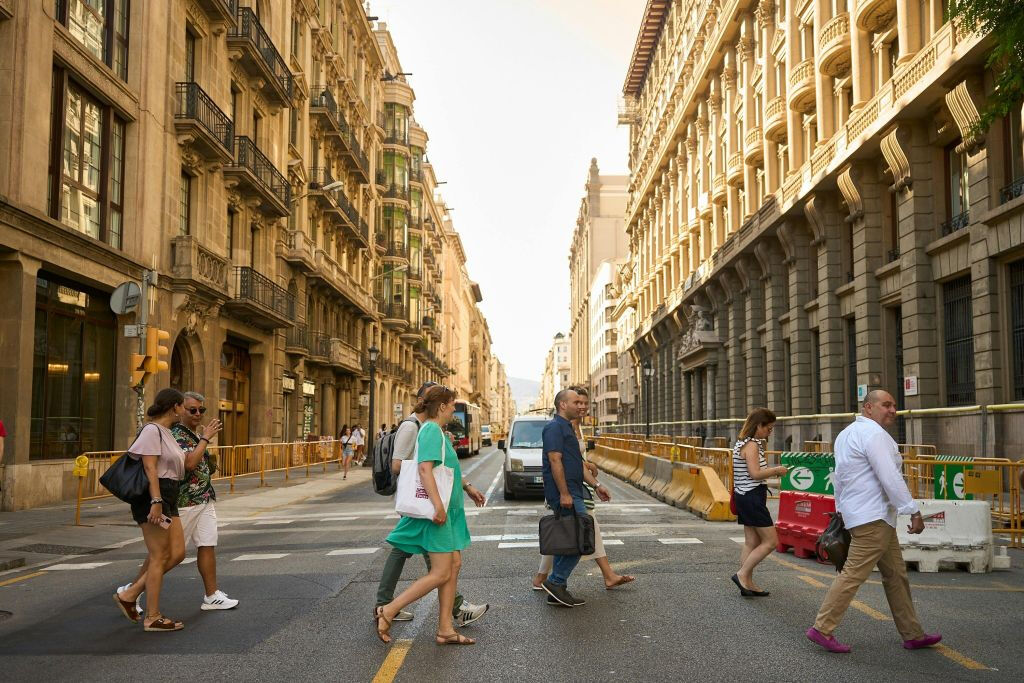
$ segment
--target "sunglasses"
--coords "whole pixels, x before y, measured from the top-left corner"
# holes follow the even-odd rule
[[[199,414],[201,415],[206,413],[206,407],[197,407],[199,408],[192,407],[194,408],[189,408],[185,409],[191,414],[194,415]]]

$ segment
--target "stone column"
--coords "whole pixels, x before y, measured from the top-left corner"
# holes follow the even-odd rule
[[[787,276],[784,258],[774,238],[766,237],[754,247],[763,272],[762,281],[765,289],[764,302],[764,345],[766,350],[767,364],[765,371],[765,387],[767,399],[767,407],[778,414],[785,414],[785,374],[784,363],[788,363],[789,359],[785,358],[780,320],[788,305],[785,294],[785,285],[783,281]]]
[[[869,390],[880,386],[884,366],[883,357],[881,321],[879,298],[880,288],[873,272],[883,264],[882,205],[882,193],[886,191],[877,169],[866,165],[862,174],[861,191],[863,215],[853,221],[853,249],[854,301],[857,348],[857,384],[868,384]]]
[[[810,276],[817,277],[817,266],[816,249],[811,246],[811,235],[802,223],[795,221],[783,224],[779,229],[779,237],[786,239],[787,263],[789,267],[789,308],[790,376],[793,414],[812,414],[815,408],[812,381],[812,354],[808,315],[805,305],[810,299]]]
[[[757,259],[745,256],[737,261],[736,268],[744,301],[744,320],[743,355],[745,360],[744,379],[747,388],[746,397],[747,408],[766,406],[765,370],[761,360],[759,330],[764,321],[765,305],[762,275]]]
[[[845,283],[841,255],[841,234],[845,227],[837,196],[831,193],[815,193],[807,198],[804,208],[809,224],[816,233],[810,247],[817,254],[812,266],[811,277],[818,277],[818,322],[819,348],[821,409],[825,413],[843,412],[847,409],[844,391],[844,332],[839,303],[835,291]],[[845,179],[850,171],[849,167],[839,174]]]

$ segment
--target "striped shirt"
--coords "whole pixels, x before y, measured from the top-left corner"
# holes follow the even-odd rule
[[[736,493],[747,493],[765,482],[750,478],[746,460],[741,453],[742,448],[749,442],[753,440],[758,445],[759,465],[762,470],[768,467],[765,457],[765,441],[749,438],[736,441],[733,451],[733,488]]]

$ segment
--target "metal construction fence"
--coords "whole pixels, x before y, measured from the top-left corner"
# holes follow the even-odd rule
[[[234,492],[236,478],[259,476],[261,486],[265,486],[265,475],[270,472],[283,472],[287,481],[295,472],[308,477],[313,469],[318,467],[326,473],[328,464],[337,463],[340,469],[342,461],[342,447],[340,441],[332,439],[284,443],[251,444],[207,448],[216,467],[212,481],[229,481],[229,491]],[[80,478],[76,507],[75,524],[80,522],[81,501],[103,498],[111,495],[98,480],[125,451],[102,451],[82,453],[88,460],[88,466],[85,476]]]
[[[982,458],[936,455],[934,446],[921,444],[899,444],[903,456],[903,473],[912,495],[918,499],[942,499],[983,500],[990,503],[993,534],[1009,539],[1011,547],[1024,548],[1024,514],[1021,497],[1024,472],[1024,461],[1015,462],[1005,458]],[[643,434],[629,433],[604,434],[598,437],[597,444],[602,447],[625,450],[663,458],[675,462],[705,465],[713,469],[727,488],[732,490],[732,448],[707,447],[699,445],[700,437],[671,437],[659,435],[646,439]],[[831,453],[831,443],[811,442],[804,445],[802,452]],[[769,465],[779,465],[781,453],[790,451],[769,450],[765,454]]]
[[[976,457],[1005,457],[1016,461],[1024,451],[1024,403],[1013,404],[906,410],[899,411],[892,432],[898,443],[927,445],[930,450],[923,455],[939,454]],[[856,412],[826,414],[779,416],[768,447],[782,451],[809,450],[803,444],[816,443],[829,451],[836,435],[855,418]],[[732,447],[744,420],[741,416],[729,418],[660,422],[651,422],[649,428],[651,437],[699,437],[705,446]],[[599,425],[591,429],[594,434],[646,434],[648,427],[646,423]]]

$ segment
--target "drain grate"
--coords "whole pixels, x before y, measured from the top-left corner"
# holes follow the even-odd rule
[[[34,544],[13,549],[16,551],[42,554],[65,555],[74,555],[95,554],[105,552],[105,549],[88,547],[50,544]]]

